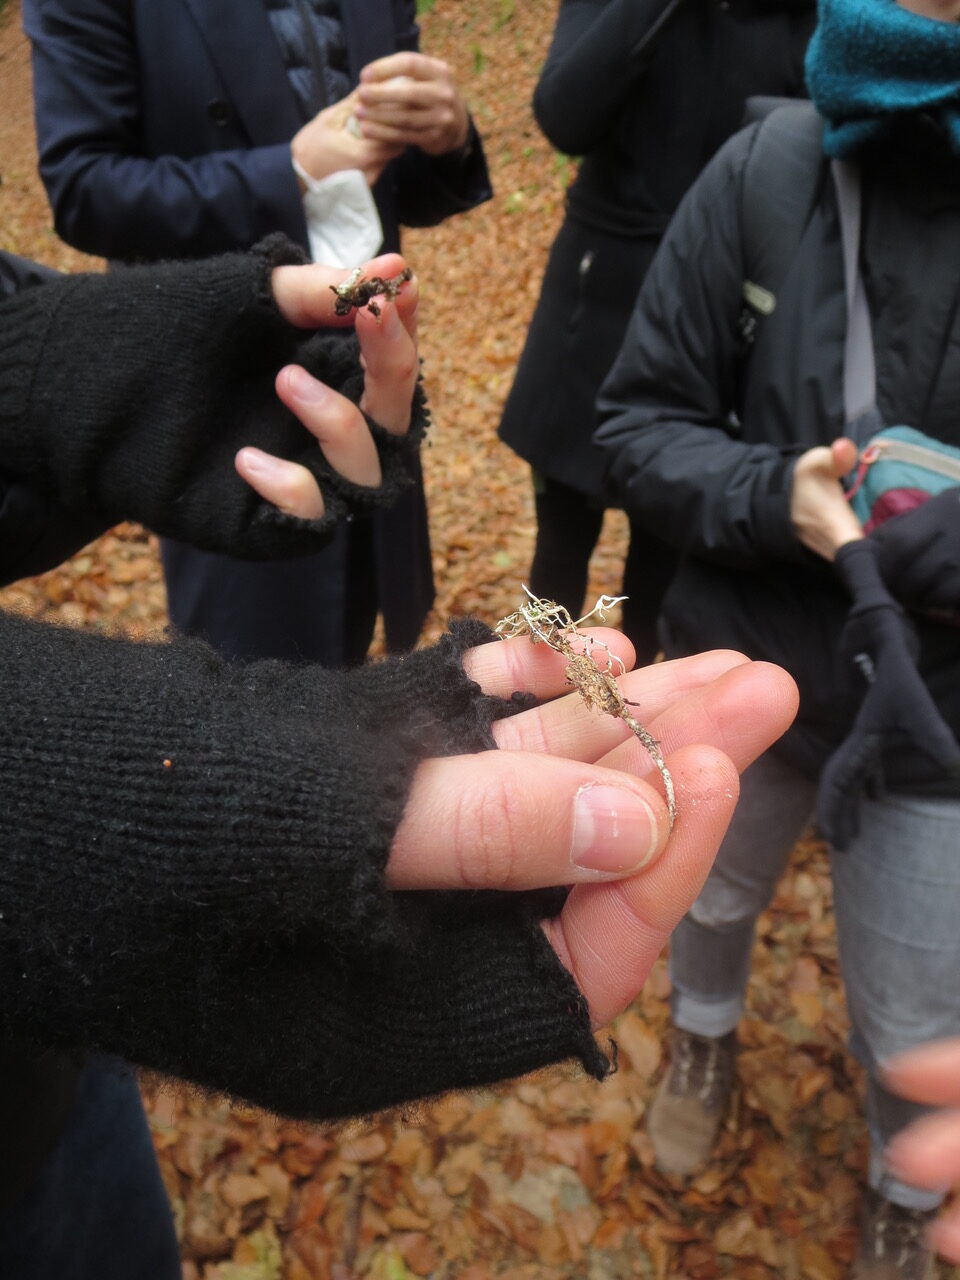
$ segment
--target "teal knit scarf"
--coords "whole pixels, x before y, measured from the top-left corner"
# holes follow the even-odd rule
[[[811,98],[826,122],[824,149],[832,157],[848,157],[866,143],[882,137],[898,115],[924,110],[939,119],[950,137],[954,150],[960,152],[960,25],[922,17],[903,8],[894,0],[820,0],[818,22],[806,55],[806,77]]]

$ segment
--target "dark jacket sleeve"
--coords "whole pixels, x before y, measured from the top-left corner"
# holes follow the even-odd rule
[[[557,149],[569,155],[585,155],[607,136],[626,99],[635,97],[646,65],[644,41],[671,0],[562,0],[548,56],[535,89],[533,103],[535,116],[544,134]]]
[[[461,671],[461,648],[491,634],[475,623],[429,650],[348,673],[274,663],[228,665],[198,641],[140,645],[0,616],[0,985],[0,1030],[48,1044],[89,1046],[244,1097],[281,1112],[321,1118],[361,1113],[453,1087],[493,1081],[575,1055],[597,1076],[606,1068],[590,1033],[585,1003],[538,928],[544,895],[389,893],[383,871],[417,763],[426,757],[490,748],[490,721],[512,705],[485,698]]]
[[[467,143],[463,151],[436,157],[427,154],[418,148],[410,147],[397,161],[397,213],[400,224],[410,227],[423,227],[436,225],[451,216],[468,211],[492,198],[493,191],[481,138],[472,119]]]
[[[275,264],[302,259],[299,249],[277,236],[249,254],[226,255],[199,263],[171,263],[61,279],[20,293],[0,305],[0,473],[11,491],[29,492],[48,504],[52,526],[67,516],[90,537],[123,519],[136,519],[160,533],[202,548],[259,560],[307,553],[321,547],[338,521],[349,513],[389,504],[410,481],[409,455],[416,449],[428,423],[422,391],[417,387],[410,433],[397,438],[368,420],[380,454],[383,483],[374,489],[348,483],[328,466],[314,438],[276,398],[273,379],[284,364],[296,362],[358,404],[364,384],[353,330],[302,331],[286,323],[273,302],[269,276]],[[326,510],[319,521],[289,517],[263,501],[236,474],[233,462],[237,449],[248,443],[302,464],[318,479]],[[0,545],[0,570],[7,578],[38,569],[34,560],[50,531],[40,527],[31,534],[11,516],[15,536]]]
[[[410,227],[424,227],[436,225],[450,216],[465,212],[492,198],[493,192],[481,138],[472,119],[467,144],[463,150],[447,156],[433,157],[415,147],[409,147],[388,170],[388,180],[396,183],[396,215],[400,224]],[[419,51],[419,27],[416,21],[416,0],[394,0],[395,47],[398,52]]]
[[[17,255],[0,251],[0,299],[11,296],[23,289],[46,283],[57,279],[60,274],[53,269]]]
[[[742,173],[755,131],[749,129],[731,139],[713,160],[680,205],[642,287],[621,351],[598,396],[599,426],[594,439],[607,454],[611,486],[631,518],[680,549],[730,564],[753,565],[779,560],[803,560],[805,555],[789,521],[792,455],[770,444],[747,442],[734,425],[740,359],[738,325],[744,277],[740,208]]]
[[[31,41],[35,108],[41,174],[52,206],[57,232],[66,242],[86,252],[116,259],[191,257],[248,247],[270,231],[282,231],[299,242],[307,240],[302,203],[290,160],[289,141],[268,146],[213,151],[187,159],[173,155],[145,156],[141,119],[140,68],[127,6],[110,0],[24,0],[23,25]]]

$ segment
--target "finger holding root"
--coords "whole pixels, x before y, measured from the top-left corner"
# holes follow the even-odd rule
[[[574,622],[567,610],[555,602],[538,598],[523,585],[527,599],[516,612],[501,620],[494,630],[504,638],[527,633],[534,643],[542,643],[567,658],[566,677],[588,707],[621,719],[641,742],[661,775],[672,828],[677,815],[676,793],[673,779],[657,741],[631,713],[615,677],[625,673],[624,665],[603,642],[580,630],[582,624],[592,619],[605,621],[606,611],[625,598],[603,595],[586,615]]]

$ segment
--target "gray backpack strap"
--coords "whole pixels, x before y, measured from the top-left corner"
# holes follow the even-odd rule
[[[825,171],[822,149],[823,121],[810,101],[799,101],[777,106],[759,124],[744,171],[741,193],[741,221],[745,274],[743,284],[743,307],[739,324],[741,340],[746,348],[753,344],[759,322],[774,311],[779,290],[791,264],[817,200]]]
[[[850,423],[876,408],[876,372],[871,322],[862,275],[859,266],[861,235],[861,186],[859,169],[853,162],[834,160],[831,166],[838,204],[844,262],[845,291],[847,304],[847,324],[844,353],[844,404],[846,421]]]

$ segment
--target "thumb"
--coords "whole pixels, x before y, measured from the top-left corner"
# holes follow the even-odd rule
[[[670,823],[664,799],[648,783],[615,770],[531,752],[492,751],[425,761],[417,770],[404,815],[393,840],[386,877],[391,890],[430,889],[492,889],[521,890],[615,879],[642,870],[658,857],[669,837]]]
[[[853,441],[846,437],[840,437],[834,441],[830,447],[831,462],[833,475],[839,480],[850,472],[856,464],[858,456],[857,447]]]

